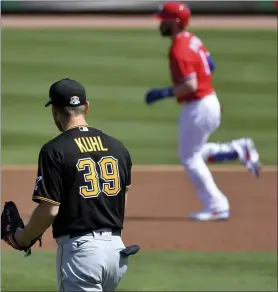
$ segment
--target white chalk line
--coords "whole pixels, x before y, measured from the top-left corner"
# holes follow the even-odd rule
[[[131,168],[133,172],[179,172],[184,171],[183,167],[180,165],[135,165]],[[214,172],[238,172],[242,173],[247,172],[246,168],[242,166],[236,165],[229,165],[223,166],[219,165],[215,165],[213,166],[209,166],[210,170]],[[2,171],[35,171],[37,170],[37,166],[33,165],[2,165]],[[267,166],[262,166],[262,173],[269,172],[277,172],[277,166],[273,165],[265,165]]]

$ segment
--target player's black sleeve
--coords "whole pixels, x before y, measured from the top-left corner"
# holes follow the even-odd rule
[[[61,197],[63,189],[62,190],[61,164],[56,154],[55,156],[52,151],[47,151],[42,148],[39,155],[37,176],[34,191],[32,198],[33,201],[38,203],[41,201],[45,201],[51,203],[55,205],[60,205]]]
[[[127,176],[126,187],[129,188],[131,187],[131,178],[132,162],[131,157],[129,152],[127,152]]]

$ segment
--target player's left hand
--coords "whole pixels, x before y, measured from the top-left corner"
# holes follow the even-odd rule
[[[40,244],[41,246],[41,236],[39,236],[26,245],[18,242],[16,238],[19,237],[22,232],[24,228],[24,224],[23,221],[20,216],[18,209],[16,205],[13,201],[10,201],[5,203],[3,211],[1,217],[1,239],[3,240],[9,245],[13,248],[17,250],[26,252],[26,256],[31,254],[31,248],[38,240]]]
[[[162,93],[161,95],[161,90],[159,89],[151,89],[146,93],[145,98],[145,100],[147,104],[151,104],[163,98]]]
[[[145,100],[147,104],[151,104],[166,97],[173,96],[173,89],[171,88],[165,88],[159,89],[153,88],[155,89],[151,89],[148,91],[147,92],[145,96]]]

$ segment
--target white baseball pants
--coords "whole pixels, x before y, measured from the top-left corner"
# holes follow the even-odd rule
[[[57,276],[57,291],[62,292],[83,291],[88,292],[115,291],[119,283],[126,272],[128,267],[128,258],[121,255],[120,252],[125,247],[120,236],[115,236],[111,234],[111,231],[104,231],[106,230],[100,232],[96,231],[88,235],[72,238],[68,236],[64,236],[57,239],[58,248],[56,260]]]
[[[205,206],[205,207],[215,211],[223,211],[229,209],[229,204],[226,197],[217,186],[204,160],[205,156],[208,151],[206,150],[204,155],[203,150],[211,134],[220,126],[221,118],[221,108],[217,97],[215,94],[211,94],[200,100],[186,104],[182,107],[179,124],[179,157],[199,197]]]

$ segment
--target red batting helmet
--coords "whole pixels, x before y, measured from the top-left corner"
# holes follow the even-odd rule
[[[163,20],[175,20],[186,26],[188,25],[191,14],[191,12],[189,8],[184,3],[180,2],[167,2],[161,5],[160,4],[158,11],[155,15],[158,19]]]

